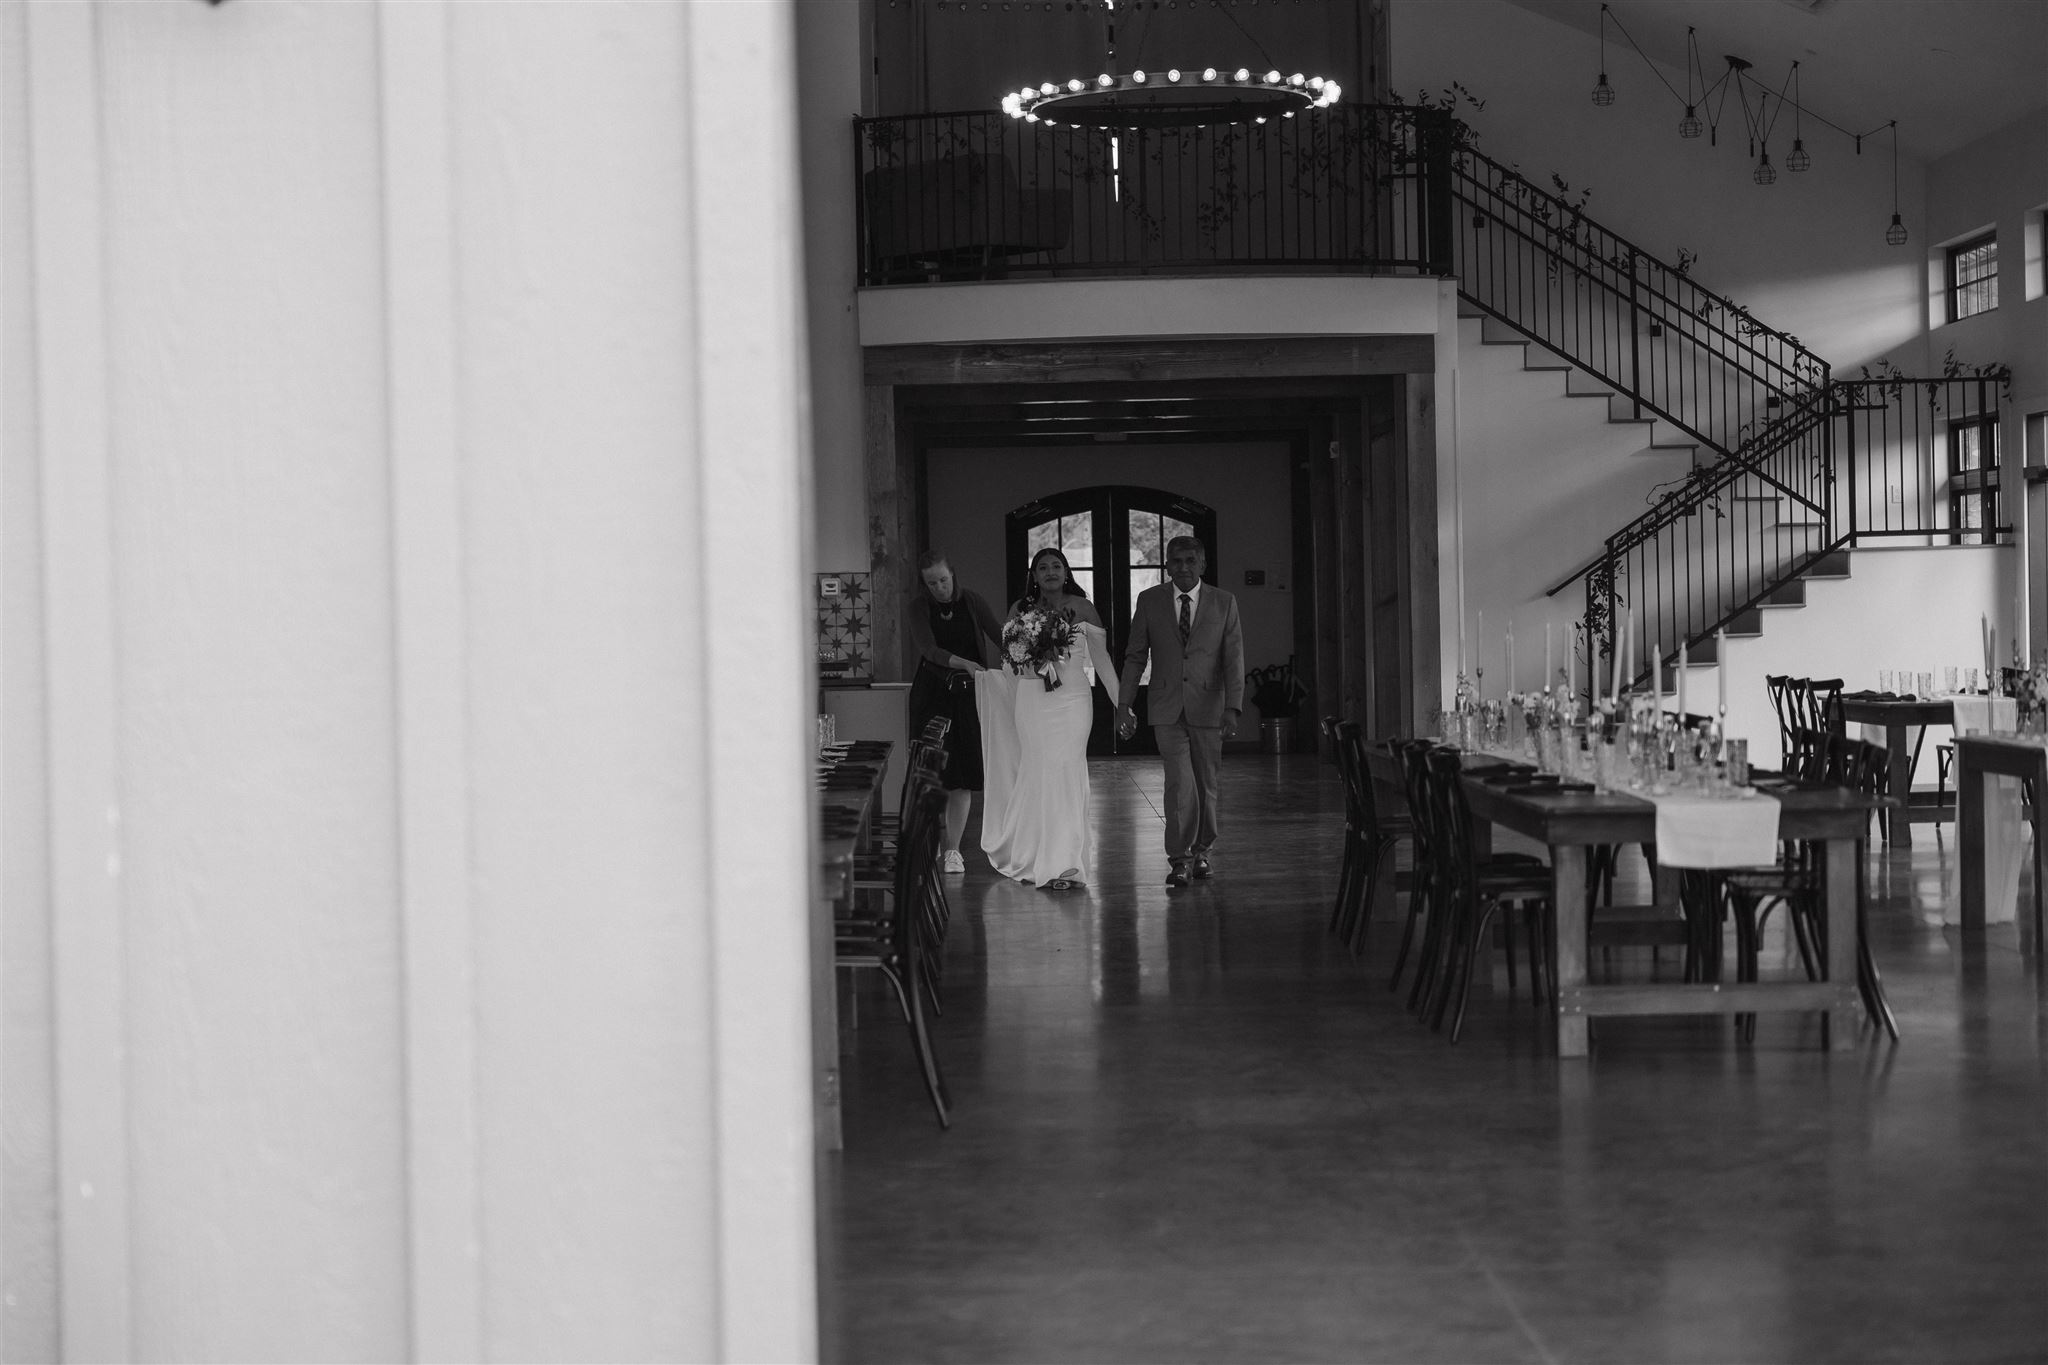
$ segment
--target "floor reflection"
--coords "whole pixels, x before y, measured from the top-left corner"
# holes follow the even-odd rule
[[[1939,923],[1951,841],[1922,825],[1912,849],[1872,851],[1870,936],[1904,1039],[1827,1053],[1814,1016],[1764,1016],[1749,1043],[1719,1018],[1599,1019],[1588,1061],[1559,1063],[1520,991],[1481,976],[1461,1045],[1421,1028],[1385,985],[1399,918],[1384,906],[1359,962],[1326,935],[1342,815],[1335,775],[1304,759],[1228,761],[1216,880],[1167,891],[1156,760],[1094,764],[1095,884],[1067,897],[1002,882],[979,860],[950,886],[955,917],[936,1042],[954,1094],[955,1128],[937,1131],[887,1001],[866,997],[861,1031],[844,1039],[847,1151],[826,1169],[833,1358],[852,1360],[1807,1360],[2041,1359],[2048,1351],[2048,1229],[2038,1194],[2048,1187],[2048,991],[2008,925],[1971,939]],[[1798,958],[1775,915],[1765,967],[1796,973]],[[1620,975],[1653,970],[1645,956],[1605,964]]]

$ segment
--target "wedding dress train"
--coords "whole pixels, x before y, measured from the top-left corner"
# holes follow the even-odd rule
[[[1080,649],[1059,665],[1061,686],[1049,692],[1036,674],[1018,675],[1002,667],[976,673],[977,705],[981,720],[984,768],[982,847],[997,871],[1016,880],[1041,886],[1058,879],[1086,883],[1092,878],[1092,835],[1086,750],[1094,716],[1092,692]],[[1084,624],[1078,626],[1100,681],[1115,699],[1116,679],[1101,628]]]

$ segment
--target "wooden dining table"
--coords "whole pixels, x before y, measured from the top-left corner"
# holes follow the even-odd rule
[[[1900,804],[1885,812],[1882,821],[1887,843],[1904,846],[1912,844],[1911,824],[1952,820],[1956,810],[1951,800],[1943,800],[1939,794],[1914,803],[1911,785],[1917,754],[1908,742],[1910,731],[1930,726],[1954,726],[1954,707],[1948,699],[1891,698],[1845,694],[1841,697],[1841,723],[1881,727],[1885,733],[1889,775],[1888,791]]]
[[[1848,789],[1790,784],[1768,792],[1780,802],[1779,838],[1821,842],[1828,941],[1824,977],[1821,981],[1592,983],[1588,980],[1586,879],[1588,851],[1601,845],[1646,844],[1656,841],[1656,805],[1626,792],[1535,792],[1511,790],[1481,781],[1482,769],[1466,775],[1463,786],[1474,821],[1511,830],[1546,846],[1550,855],[1555,934],[1552,957],[1557,985],[1556,1039],[1560,1057],[1584,1057],[1589,1051],[1589,1019],[1598,1016],[1620,1016],[1824,1011],[1830,1020],[1829,1043],[1835,1049],[1854,1048],[1864,1014],[1856,979],[1858,860],[1876,802]],[[1658,902],[1677,902],[1677,872],[1660,866]]]
[[[2030,815],[2033,831],[2033,902],[2031,916],[2020,916],[2022,952],[2040,953],[2044,926],[2044,899],[2048,899],[2048,847],[2044,847],[2043,803],[2048,800],[2048,741],[2039,736],[1969,734],[1957,738],[1954,775],[1960,814],[1958,833],[1961,928],[1980,932],[1985,928],[1988,873],[1987,802],[1991,797],[1990,776],[2001,775],[2033,780],[2035,796]]]
[[[871,849],[874,816],[878,813],[893,743],[870,740],[830,766],[830,774],[842,780],[827,782],[817,793],[820,828],[813,899],[817,916],[811,938],[814,1074],[814,1134],[821,1150],[836,1151],[843,1147],[838,1036],[840,1012],[837,985],[835,916],[852,895],[856,856]],[[846,783],[844,777],[859,774],[862,782]]]

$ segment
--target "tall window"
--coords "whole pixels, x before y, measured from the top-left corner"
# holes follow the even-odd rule
[[[1988,416],[1953,423],[1950,428],[1950,537],[1952,543],[1992,543],[1996,540],[1998,479],[1997,420]]]
[[[1092,601],[1097,596],[1095,576],[1095,515],[1091,510],[1050,517],[1027,531],[1027,563],[1043,549],[1056,548],[1065,556],[1073,579]]]
[[[1948,274],[1949,320],[1953,322],[1996,308],[1998,267],[1995,231],[1950,248],[1947,253]]]

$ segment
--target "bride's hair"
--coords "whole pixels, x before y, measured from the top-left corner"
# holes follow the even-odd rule
[[[1032,558],[1027,578],[1027,586],[1023,601],[1027,606],[1039,600],[1041,592],[1037,576],[1037,570],[1041,560],[1048,556],[1057,559],[1066,575],[1066,582],[1063,590],[1068,596],[1085,600],[1087,595],[1073,578],[1071,568],[1062,551],[1055,547],[1049,546],[1037,552]]]

